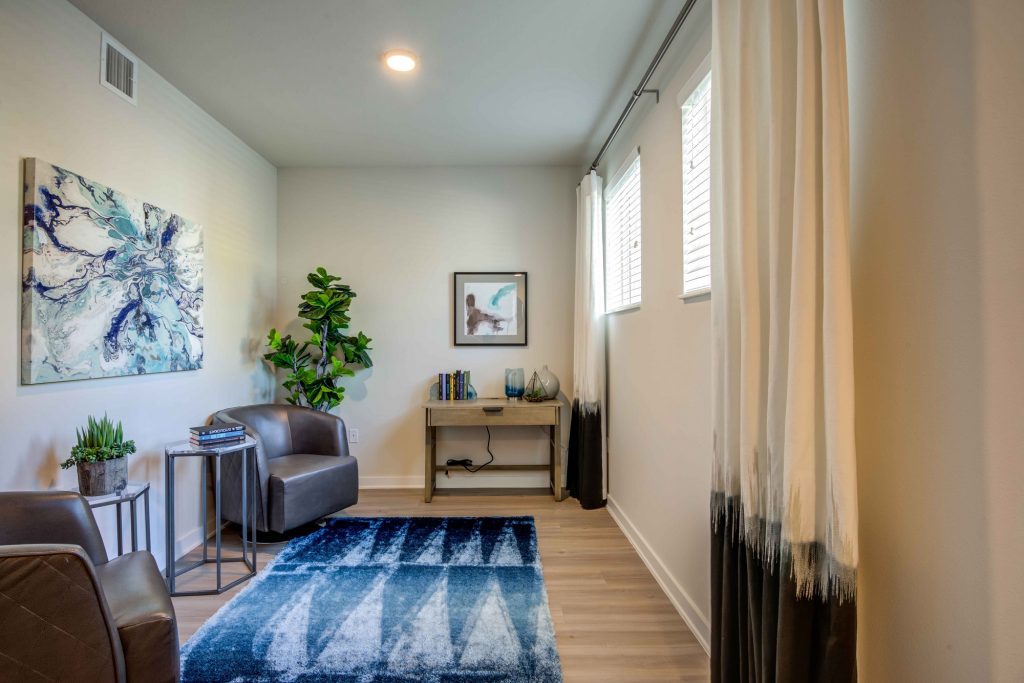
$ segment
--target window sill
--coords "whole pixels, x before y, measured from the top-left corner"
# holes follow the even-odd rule
[[[711,290],[709,287],[678,295],[680,296],[677,297],[687,303],[694,303],[700,301],[710,300]]]
[[[641,306],[641,303],[631,304],[632,305],[623,306],[605,311],[605,315],[628,312],[632,311],[639,310]]]

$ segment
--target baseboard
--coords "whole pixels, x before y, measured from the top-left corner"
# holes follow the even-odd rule
[[[359,488],[363,490],[382,489],[423,489],[423,476],[360,476],[359,481]]]
[[[179,559],[202,543],[202,527],[198,526],[177,538],[175,544],[175,560]]]
[[[674,577],[657,554],[610,494],[607,499],[607,508],[610,515],[630,542],[659,585],[705,651],[710,654],[710,625],[707,618]]]

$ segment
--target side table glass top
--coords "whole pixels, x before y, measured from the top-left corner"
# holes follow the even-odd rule
[[[256,440],[247,434],[244,440],[235,443],[219,445],[205,446],[195,446],[188,440],[183,440],[170,443],[166,445],[165,450],[166,454],[170,455],[213,454],[217,455],[224,454],[233,453],[243,449],[251,448],[256,446]]]
[[[83,496],[91,508],[121,502],[129,502],[137,498],[149,488],[150,484],[148,481],[128,481],[126,487],[120,494],[115,493],[99,496]],[[77,487],[69,490],[80,493],[79,488]]]

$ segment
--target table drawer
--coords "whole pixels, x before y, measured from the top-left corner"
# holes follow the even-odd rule
[[[429,409],[429,426],[471,426],[476,425],[499,426],[534,425],[554,425],[558,423],[558,405],[533,406],[521,405],[502,406],[500,411],[485,411],[483,407],[475,406]]]

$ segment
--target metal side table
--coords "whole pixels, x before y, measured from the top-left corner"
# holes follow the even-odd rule
[[[139,498],[143,497],[145,538],[146,550],[151,552],[151,540],[149,506],[150,483],[146,481],[128,481],[125,489],[120,493],[116,493],[100,496],[83,496],[92,510],[112,505],[116,506],[117,528],[117,547],[118,557],[124,553],[122,505],[129,504],[131,540],[131,551],[138,551],[138,527],[137,502]],[[77,487],[73,491],[80,492]]]
[[[195,447],[187,440],[168,444],[165,449],[166,515],[166,578],[169,593],[173,596],[206,595],[220,594],[256,575],[256,486],[257,480],[255,439],[247,435],[244,441],[223,446]],[[203,459],[201,477],[203,558],[179,569],[175,566],[175,513],[174,498],[175,494],[174,467],[176,459],[184,457],[198,457]],[[223,456],[240,453],[243,459],[241,471],[241,508],[243,512],[241,556],[224,558],[222,554],[221,469]],[[206,590],[184,591],[180,592],[175,590],[176,578],[185,573],[209,563],[216,564],[216,588]],[[207,480],[207,459],[212,461],[214,472],[215,521],[214,540],[215,553],[213,559],[209,555],[206,484]],[[243,562],[250,571],[227,584],[222,584],[222,566],[223,562]],[[247,521],[244,514],[248,507]]]

